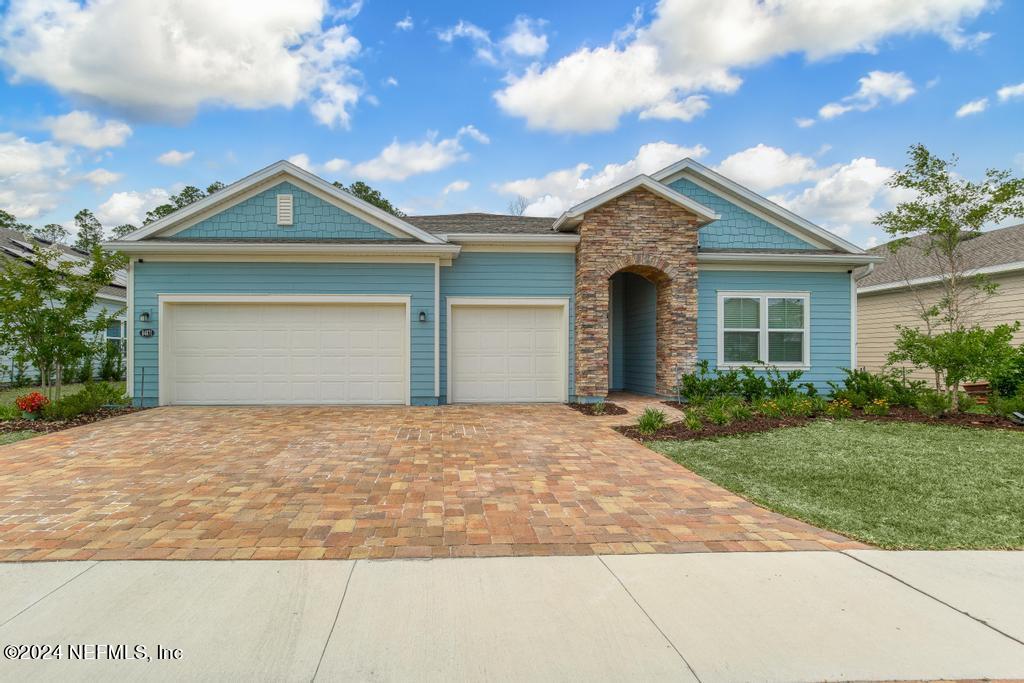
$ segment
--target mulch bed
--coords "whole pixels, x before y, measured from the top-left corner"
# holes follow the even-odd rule
[[[600,413],[595,413],[594,408],[597,404],[590,404],[572,403],[566,404],[571,408],[586,415],[593,416],[602,416],[627,414],[627,410],[619,405],[609,402],[603,402],[604,411]]]
[[[734,422],[728,425],[718,425],[705,421],[702,429],[698,431],[689,430],[683,422],[674,422],[650,435],[641,434],[634,426],[614,427],[618,431],[628,437],[641,442],[664,440],[694,440],[736,435],[766,432],[778,428],[801,426],[817,419],[832,419],[824,417],[802,418],[795,417],[773,418],[755,415],[751,420]],[[1024,428],[1001,416],[969,413],[958,413],[937,418],[931,418],[912,408],[894,405],[887,416],[869,415],[855,408],[850,419],[881,422],[910,422],[935,425],[944,425],[968,428],[997,429],[1024,432]],[[672,401],[663,401],[666,405],[685,412],[688,405]]]
[[[27,420],[23,419],[0,421],[0,433],[7,433],[23,431],[32,431],[40,433],[49,433],[89,424],[110,418],[143,410],[142,408],[126,407],[113,409],[104,408],[91,413],[80,415],[72,419],[55,421],[45,420]]]

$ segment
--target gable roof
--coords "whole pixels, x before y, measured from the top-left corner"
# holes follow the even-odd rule
[[[686,158],[655,173],[650,176],[660,183],[669,184],[679,178],[697,179],[709,190],[754,212],[763,216],[781,228],[823,245],[827,249],[856,254],[865,254],[864,250],[798,215],[690,158]]]
[[[585,213],[638,188],[643,188],[660,197],[697,215],[705,223],[716,220],[720,217],[716,212],[646,175],[641,174],[591,198],[571,208],[565,212],[555,221],[553,226],[555,230],[569,229],[578,224]]]
[[[280,181],[287,179],[301,187],[305,186],[343,209],[356,212],[369,222],[390,232],[396,232],[428,244],[442,244],[444,240],[368,203],[285,160],[280,160],[204,198],[178,210],[131,233],[120,240],[127,242],[143,241],[169,231],[188,221],[211,214],[247,199],[254,189],[265,189]]]
[[[874,291],[908,287],[908,279],[912,285],[936,282],[949,271],[946,263],[934,254],[928,254],[924,252],[925,237],[916,236],[894,253],[890,251],[889,243],[872,248],[868,251],[886,259],[858,281],[858,290],[863,291]],[[984,232],[964,242],[962,248],[963,268],[968,271],[979,273],[1010,272],[1016,270],[1024,270],[1024,224]]]
[[[34,257],[34,246],[39,246],[56,249],[62,253],[61,260],[81,265],[73,265],[73,270],[83,273],[88,271],[88,255],[67,245],[51,242],[10,229],[0,229],[0,259],[16,259],[30,263]],[[117,271],[111,283],[100,288],[98,295],[102,298],[121,301],[126,301],[126,290],[127,274],[123,271]]]

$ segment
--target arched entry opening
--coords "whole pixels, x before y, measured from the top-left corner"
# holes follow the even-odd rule
[[[645,394],[659,394],[658,372],[659,312],[659,300],[667,296],[670,279],[665,273],[651,266],[628,266],[614,273],[609,279],[609,371],[608,384],[610,390],[622,390]]]

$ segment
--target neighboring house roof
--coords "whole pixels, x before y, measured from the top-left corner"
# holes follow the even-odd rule
[[[877,264],[872,272],[862,271],[863,276],[858,282],[858,291],[865,292],[895,289],[937,281],[948,272],[948,266],[938,254],[924,252],[925,236],[916,236],[894,253],[889,248],[889,243],[872,248],[868,252],[884,257],[884,261]],[[964,242],[961,248],[962,267],[965,271],[975,273],[994,273],[1024,270],[1024,224],[985,232]]]
[[[747,188],[690,158],[686,158],[655,173],[650,176],[656,181],[667,185],[679,178],[687,178],[707,188],[712,192],[744,207],[756,214],[761,215],[787,230],[795,231],[828,248],[852,254],[866,254],[864,250]]]
[[[578,224],[586,213],[635,189],[642,188],[660,197],[695,214],[701,219],[701,224],[716,220],[720,217],[717,213],[700,203],[645,175],[639,175],[566,210],[554,223],[554,229],[559,230],[570,230]]]
[[[319,192],[340,207],[357,212],[368,221],[389,231],[394,231],[428,244],[439,244],[443,240],[335,186],[321,178],[285,160],[280,160],[224,188],[143,227],[122,238],[121,242],[135,242],[154,237],[214,209],[220,210],[248,198],[253,190],[264,189],[268,186],[286,179]]]
[[[33,246],[38,245],[57,249],[62,253],[65,260],[81,263],[81,266],[76,266],[76,270],[83,271],[87,270],[88,257],[85,253],[66,245],[52,243],[14,230],[0,229],[0,258],[9,259],[18,259],[28,262],[33,258]],[[99,291],[100,297],[122,301],[126,301],[126,273],[118,270],[111,284],[103,287]]]
[[[529,234],[543,235],[554,234],[554,218],[521,216],[481,213],[461,213],[463,214],[408,216],[404,220],[432,234]]]

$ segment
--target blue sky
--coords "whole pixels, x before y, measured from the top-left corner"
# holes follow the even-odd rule
[[[667,0],[643,4],[603,2],[349,2],[331,5],[312,0],[281,3],[121,0],[81,3],[59,0],[0,3],[0,103],[0,206],[29,223],[69,222],[78,208],[91,208],[107,226],[136,221],[182,185],[232,181],[278,159],[289,158],[330,180],[366,180],[409,213],[503,212],[513,196],[526,196],[529,214],[553,215],[612,185],[690,155],[859,244],[872,244],[881,237],[871,218],[900,199],[883,184],[913,142],[922,142],[943,156],[957,153],[967,177],[994,166],[1024,172],[1024,3],[965,0],[786,2]]]

